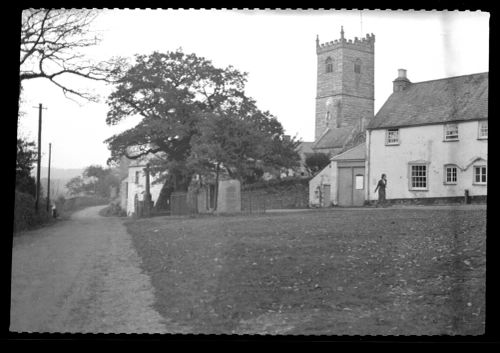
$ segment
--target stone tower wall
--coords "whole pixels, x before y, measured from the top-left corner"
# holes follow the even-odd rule
[[[374,114],[374,46],[375,38],[373,34],[361,39],[349,40],[344,39],[342,31],[341,39],[321,44],[317,41],[317,84],[315,130],[315,141],[319,138],[327,127],[334,128],[338,126],[358,126],[362,120],[363,129]],[[333,72],[326,72],[326,59],[331,57],[333,65]],[[356,73],[354,67],[357,60],[360,64],[360,73]],[[330,115],[327,121],[327,111]]]

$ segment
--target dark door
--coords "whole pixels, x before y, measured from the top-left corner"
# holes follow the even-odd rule
[[[352,194],[353,184],[352,168],[338,168],[338,202],[339,206],[352,206],[353,200]]]
[[[364,203],[364,167],[339,167],[338,170],[338,202],[339,206],[362,206]]]
[[[329,184],[325,184],[321,187],[323,187],[322,192],[322,207],[329,207],[331,202],[331,188]]]

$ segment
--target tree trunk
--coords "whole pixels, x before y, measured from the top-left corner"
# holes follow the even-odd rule
[[[218,197],[219,183],[219,179],[220,163],[217,163],[216,170],[215,187],[215,196],[214,194],[215,202],[215,211],[217,211],[218,207]]]
[[[154,208],[158,209],[156,210],[170,210],[170,197],[173,191],[174,191],[173,184],[171,179],[167,179],[163,185]]]

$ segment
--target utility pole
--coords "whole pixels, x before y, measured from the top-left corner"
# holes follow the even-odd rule
[[[50,212],[50,180],[51,162],[51,143],[49,143],[49,151],[48,170],[48,174],[47,193],[47,204],[46,206],[47,212]]]
[[[37,167],[37,177],[36,192],[35,207],[35,211],[38,212],[39,201],[40,197],[40,191],[41,187],[40,182],[41,160],[41,142],[42,120],[42,109],[46,109],[47,108],[43,108],[42,104],[40,103],[38,108],[39,110],[39,116],[38,137],[38,146]]]

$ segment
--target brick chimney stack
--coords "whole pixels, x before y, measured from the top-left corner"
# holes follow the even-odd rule
[[[405,90],[410,84],[411,86],[411,81],[407,78],[406,71],[405,69],[399,69],[398,72],[398,76],[393,82],[393,92],[397,92]]]

